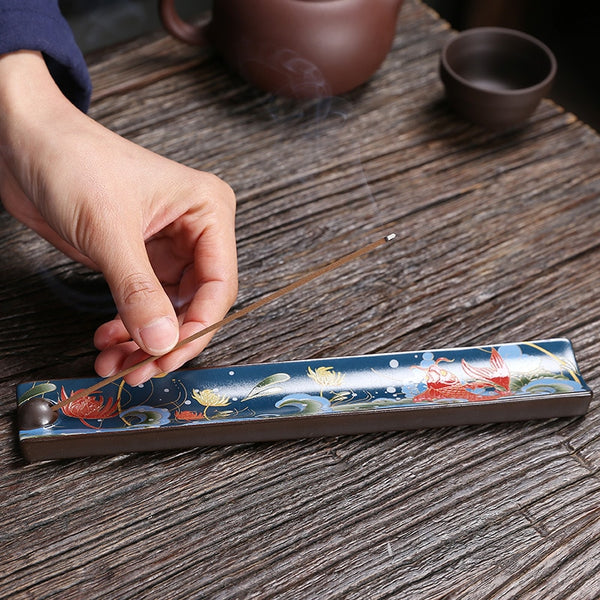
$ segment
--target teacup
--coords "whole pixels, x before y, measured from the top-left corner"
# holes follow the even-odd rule
[[[160,0],[160,15],[165,28],[175,37],[189,44],[210,45],[245,79],[260,89],[286,96],[301,98],[325,97],[340,94],[355,88],[368,80],[380,66],[390,50],[394,38],[397,19],[403,0],[214,0],[210,22],[200,25],[193,25],[182,20],[176,11],[175,0]]]
[[[520,124],[527,120],[550,89],[556,74],[556,60],[550,49],[540,41],[530,35],[511,29],[492,27],[480,27],[466,30],[451,39],[442,49],[440,63],[440,74],[446,90],[447,99],[457,113],[474,123],[494,129],[502,129]]]

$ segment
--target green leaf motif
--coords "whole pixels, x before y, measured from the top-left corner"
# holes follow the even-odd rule
[[[566,382],[573,381],[564,375],[550,372],[537,372],[532,374],[523,374],[519,376],[511,378],[510,387],[510,391],[515,392],[521,392],[526,387],[529,393],[529,386],[536,380],[544,378],[552,379],[559,383],[557,380],[563,380]],[[560,392],[557,387],[557,392]]]
[[[527,392],[531,394],[561,394],[559,393],[567,394],[573,392],[573,386],[566,383],[562,383],[557,381],[552,383],[536,383],[534,382],[527,386]]]
[[[296,398],[292,397],[283,400],[277,403],[277,408],[289,406],[293,406],[299,409],[299,413],[305,415],[311,415],[326,412],[324,405],[326,406],[329,403],[325,400],[319,400],[308,397],[304,397]]]
[[[245,398],[242,401],[250,400],[254,398],[277,394],[283,392],[283,389],[276,385],[289,380],[290,376],[285,373],[276,373],[267,377],[255,385]]]
[[[25,392],[19,397],[18,402],[19,406],[31,399],[37,396],[52,392],[56,390],[56,385],[48,382],[46,383],[41,383],[34,386]]]

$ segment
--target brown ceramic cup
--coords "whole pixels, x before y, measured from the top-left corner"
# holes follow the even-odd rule
[[[230,66],[256,87],[281,95],[302,98],[325,97],[344,93],[367,81],[379,67],[390,50],[395,34],[396,22],[403,0],[277,0],[214,0],[210,22],[200,25],[193,25],[182,20],[177,13],[174,0],[160,0],[159,8],[163,25],[173,36],[187,43],[213,46]]]
[[[527,120],[550,89],[556,73],[556,60],[550,49],[539,40],[522,32],[504,28],[482,27],[467,30],[452,38],[442,49],[440,63],[440,75],[445,88],[448,101],[457,113],[473,123],[493,129],[502,129],[519,125]]]

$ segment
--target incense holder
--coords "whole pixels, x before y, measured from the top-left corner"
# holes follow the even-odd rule
[[[30,461],[86,456],[299,438],[574,416],[586,414],[593,394],[579,372],[571,343],[566,338],[539,341],[311,360],[176,371],[132,388],[120,380],[55,411],[51,406],[100,380],[94,379],[47,380],[21,384],[17,387],[20,444],[25,457]]]

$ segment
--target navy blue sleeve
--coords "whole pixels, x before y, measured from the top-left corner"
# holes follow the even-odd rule
[[[82,111],[88,111],[91,92],[91,83],[86,63],[67,22],[61,14],[57,0],[0,0],[0,54],[26,49],[41,51],[52,76],[66,97]]]

